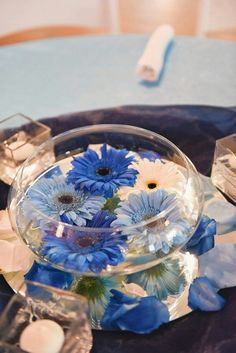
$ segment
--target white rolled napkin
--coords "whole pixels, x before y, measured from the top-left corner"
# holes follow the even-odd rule
[[[166,24],[164,25],[158,26],[151,36],[148,42],[142,55],[137,64],[136,71],[138,76],[142,79],[148,81],[155,81],[158,79],[163,67],[164,63],[165,56],[166,50],[168,46],[173,39],[174,35],[174,30],[172,26]]]

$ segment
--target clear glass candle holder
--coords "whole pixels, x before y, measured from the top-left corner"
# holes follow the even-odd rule
[[[57,323],[61,327],[64,332],[65,338],[59,353],[88,353],[92,346],[92,338],[90,326],[88,320],[88,308],[86,299],[79,295],[66,291],[54,288],[53,287],[30,281],[26,281],[19,293],[14,295],[7,305],[0,318],[0,341],[2,346],[6,345],[4,352],[8,352],[7,348],[13,347],[9,352],[18,352],[20,338],[24,329],[37,320],[51,320]],[[50,340],[48,340],[48,347],[50,347]],[[43,343],[37,342],[39,346]]]
[[[26,352],[20,349],[20,348],[13,345],[8,344],[0,341],[0,352],[3,353],[24,353]]]
[[[216,143],[214,158],[212,169],[211,177],[213,184],[223,192],[231,199],[236,203],[236,133],[221,139],[217,140]]]
[[[49,138],[51,134],[51,129],[47,126],[41,123],[21,114],[17,114],[0,121],[0,178],[8,184],[11,184],[20,165],[33,153],[35,149]],[[44,156],[45,159],[52,158],[53,154]],[[28,172],[33,172],[32,165]]]

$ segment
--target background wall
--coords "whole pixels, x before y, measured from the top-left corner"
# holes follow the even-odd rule
[[[236,0],[207,0],[209,3],[209,18],[208,27],[209,31],[226,29],[229,28],[236,28]]]
[[[59,24],[92,26],[103,27],[109,27],[109,18],[107,15],[107,10],[108,0],[0,0],[0,35],[2,35],[19,30],[40,26],[53,25]]]
[[[236,0],[0,0],[0,36],[11,32],[34,27],[63,24],[70,25],[81,25],[108,28],[112,32],[148,32],[152,30],[160,23],[167,22],[175,26],[177,34],[203,35],[207,32],[236,28]]]

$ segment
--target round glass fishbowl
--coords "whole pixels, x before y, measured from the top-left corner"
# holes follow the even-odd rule
[[[99,328],[113,289],[118,290],[129,295],[153,295],[167,302],[176,317],[176,302],[197,273],[197,260],[184,250],[185,245],[194,233],[199,222],[203,205],[203,190],[200,178],[195,168],[188,158],[172,143],[162,136],[147,130],[135,127],[122,125],[105,124],[89,126],[68,131],[49,140],[40,146],[24,163],[18,173],[12,186],[9,198],[9,208],[12,225],[40,262],[40,266],[49,266],[56,270],[63,271],[73,277],[68,288],[86,296],[89,301],[93,325]]]

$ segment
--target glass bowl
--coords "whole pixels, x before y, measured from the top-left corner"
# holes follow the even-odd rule
[[[203,199],[203,193],[200,179],[196,170],[190,161],[178,148],[165,138],[152,132],[135,127],[118,125],[96,125],[68,131],[45,142],[21,167],[12,186],[9,201],[10,215],[14,228],[34,253],[41,259],[60,269],[77,273],[84,271],[86,275],[120,273],[132,273],[156,265],[179,250],[187,242],[194,232],[198,224],[202,209]],[[58,198],[69,211],[73,210],[73,197],[70,190],[63,190],[53,184],[46,190],[42,184],[54,179],[58,183],[72,167],[71,163],[76,157],[81,156],[89,146],[95,150],[99,151],[100,146],[105,143],[119,150],[126,149],[131,157],[137,161],[139,173],[136,177],[136,186],[122,186],[113,194],[113,198],[105,196],[105,207],[109,212],[115,203],[119,221],[113,221],[109,227],[89,227],[66,223],[54,212],[57,207],[60,213]],[[109,264],[102,270],[86,266],[86,271],[79,270],[68,261],[64,261],[64,255],[60,261],[52,257],[42,244],[46,242],[45,233],[55,237],[56,242],[61,240],[65,251],[70,251],[63,243],[67,239],[75,248],[82,249],[81,254],[98,253],[106,252],[106,247],[119,248],[121,253],[117,264]],[[29,175],[27,166],[37,162],[43,152],[54,147],[55,157],[54,165],[40,164],[37,169],[37,174]],[[35,192],[39,194],[45,192],[48,202],[43,213],[41,200],[36,199]],[[95,210],[99,207],[96,203],[100,202],[101,196],[96,196],[96,201],[92,200]],[[123,166],[113,165],[114,175]],[[107,173],[106,168],[97,167],[101,173]],[[53,251],[62,251],[56,243]],[[122,216],[131,215],[128,220],[123,221]],[[123,206],[119,207],[118,201],[123,201]],[[85,212],[79,203],[81,214]],[[51,195],[46,194],[47,190],[51,190]],[[92,161],[96,170],[96,162]],[[151,170],[152,175],[146,174]],[[48,209],[54,207],[53,212]],[[140,201],[140,207],[136,204]],[[105,179],[106,184],[110,183]]]
[[[75,129],[54,137],[43,144],[22,165],[12,185],[9,196],[9,209],[12,226],[35,255],[37,261],[26,275],[26,279],[41,282],[72,291],[86,297],[88,301],[92,325],[94,329],[109,328],[104,322],[107,311],[114,300],[113,295],[134,297],[153,296],[167,305],[171,320],[186,314],[191,310],[188,306],[188,288],[198,273],[198,262],[196,256],[186,252],[185,245],[194,233],[199,223],[203,205],[203,189],[200,177],[190,160],[172,143],[162,136],[148,130],[125,125],[102,124]],[[54,149],[55,162],[42,160],[41,156]],[[64,281],[70,275],[70,281]],[[28,173],[33,168],[34,174]],[[63,272],[66,276],[58,274]]]

